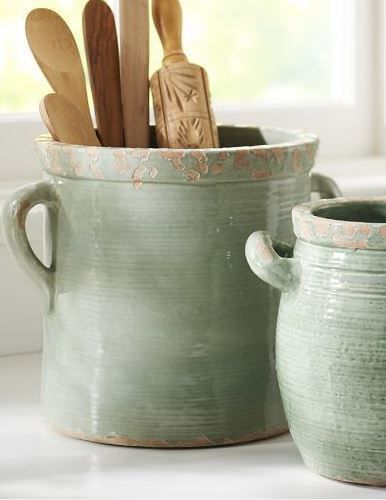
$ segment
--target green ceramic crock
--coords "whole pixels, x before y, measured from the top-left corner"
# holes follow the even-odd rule
[[[219,129],[223,148],[204,150],[131,149],[87,147],[60,144],[42,136],[36,141],[39,163],[45,172],[45,180],[18,190],[5,206],[4,215],[5,233],[10,247],[22,266],[42,288],[47,298],[44,334],[42,406],[48,421],[58,430],[83,439],[106,443],[158,447],[206,446],[248,441],[275,435],[287,430],[274,367],[274,337],[278,295],[262,283],[256,283],[244,259],[244,241],[254,228],[267,229],[281,239],[292,239],[291,207],[310,198],[310,171],[314,163],[318,143],[315,135],[265,128],[263,133],[268,145],[258,145],[259,129],[224,127]],[[29,211],[35,204],[44,204],[48,210],[45,239],[53,255],[50,267],[45,267],[32,252],[26,236],[25,221]],[[324,177],[314,177],[315,187],[332,196],[336,191],[334,184]]]
[[[344,481],[376,485],[386,485],[386,198],[353,200],[340,199],[300,205],[293,210],[294,227],[297,238],[292,258],[292,248],[270,237],[267,232],[257,232],[251,235],[246,246],[246,257],[253,271],[264,280],[282,291],[277,328],[277,369],[280,387],[290,431],[306,465],[322,475]]]

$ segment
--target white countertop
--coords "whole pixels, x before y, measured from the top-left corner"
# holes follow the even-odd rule
[[[0,498],[80,498],[97,497],[141,499],[146,498],[177,500],[207,498],[211,499],[308,498],[386,498],[386,490],[338,483],[318,476],[305,468],[289,435],[244,445],[190,450],[159,450],[117,447],[90,443],[61,436],[46,428],[39,418],[39,395],[40,355],[36,354],[0,357]]]

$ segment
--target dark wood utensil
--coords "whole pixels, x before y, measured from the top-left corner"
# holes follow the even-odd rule
[[[118,44],[114,15],[107,3],[102,0],[88,0],[83,12],[83,34],[95,111],[98,133],[103,146],[124,146],[123,116],[122,109],[120,71]]]

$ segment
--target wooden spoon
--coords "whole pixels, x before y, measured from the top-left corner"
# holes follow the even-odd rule
[[[127,147],[141,147],[145,148],[149,146],[149,59],[149,23],[148,0],[120,0],[120,31],[122,99],[125,134],[125,142]]]
[[[92,121],[88,104],[85,77],[78,49],[74,38],[69,28],[63,19],[51,9],[39,8],[30,12],[26,20],[26,33],[28,42],[33,54],[43,73],[56,93],[60,94],[72,102],[79,110],[89,127],[93,127]]]
[[[40,104],[40,109],[43,114],[42,118],[48,117],[51,135],[61,142],[69,144],[92,146],[100,146],[100,143],[93,128],[76,106],[65,97],[59,94],[49,94],[43,98]]]
[[[43,98],[40,102],[39,107],[39,111],[42,119],[45,125],[51,136],[54,141],[59,141],[58,137],[56,135],[49,118],[46,109],[44,100]]]
[[[121,97],[120,68],[117,36],[114,15],[107,3],[102,0],[89,0],[83,11],[83,32],[90,79],[93,96],[98,132],[103,146],[124,146],[123,119]]]

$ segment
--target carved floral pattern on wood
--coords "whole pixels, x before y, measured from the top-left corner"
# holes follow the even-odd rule
[[[191,64],[175,64],[161,68],[151,79],[151,84],[157,128],[157,142],[160,147],[183,148],[189,149],[200,148],[209,148],[218,144],[218,135],[212,112],[209,103],[210,99],[206,73],[201,67]]]

